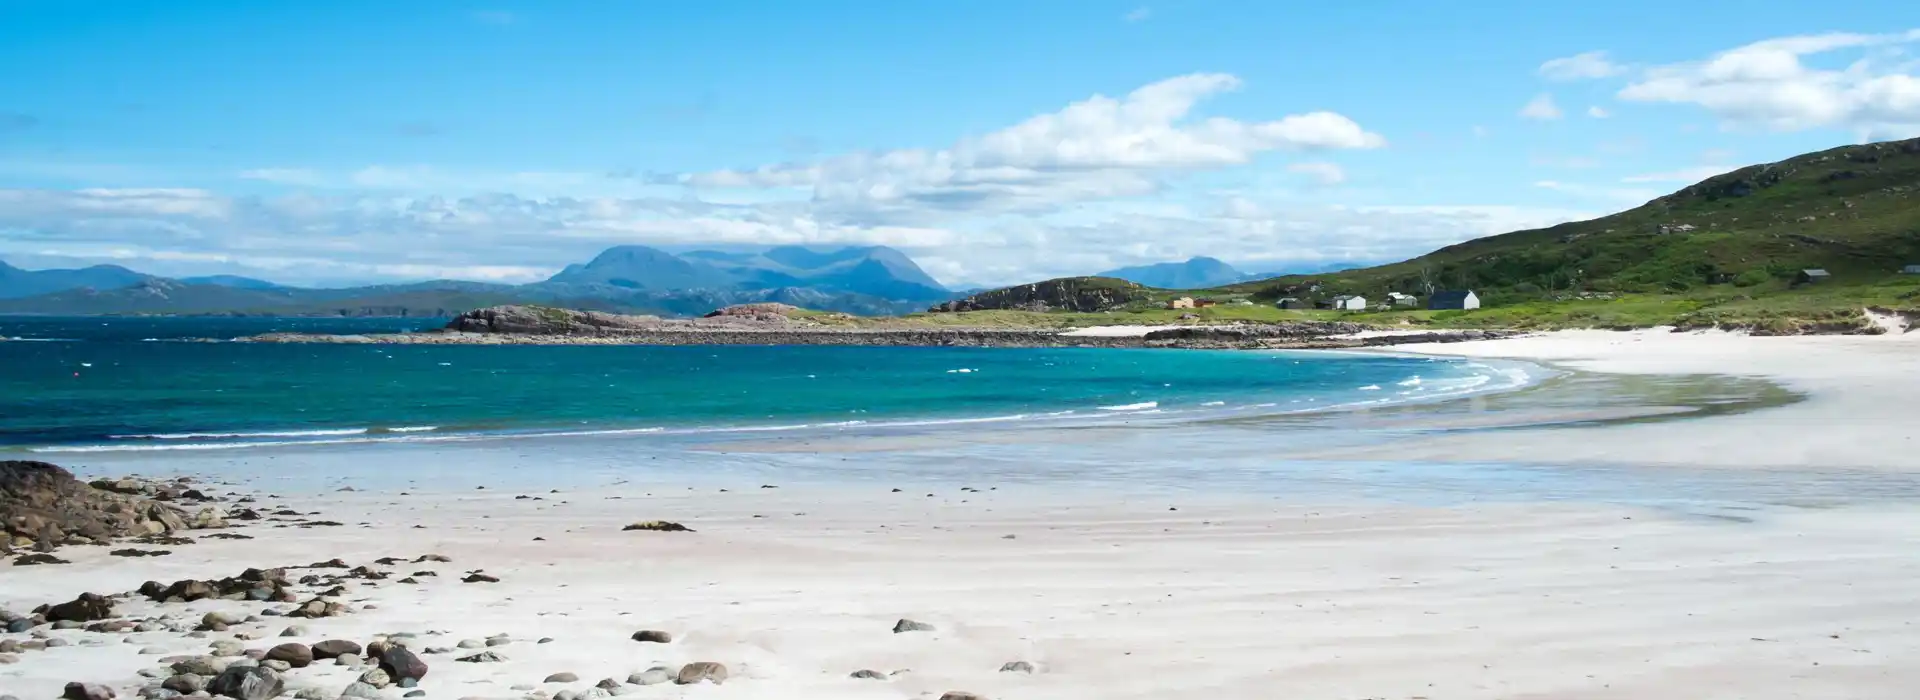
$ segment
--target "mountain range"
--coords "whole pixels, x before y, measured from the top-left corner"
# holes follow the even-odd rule
[[[673,315],[696,315],[730,304],[776,301],[815,309],[871,316],[910,312],[955,296],[904,254],[887,247],[850,247],[824,250],[798,246],[777,247],[758,252],[694,251],[677,255],[645,246],[620,246],[606,250],[587,263],[572,265],[545,281],[521,285],[446,280],[333,289],[298,288],[252,278],[224,275],[174,279],[144,274],[111,264],[72,270],[26,271],[0,262],[0,313],[65,315],[182,314],[401,316],[447,317],[473,308],[510,303],[554,304],[576,308]]]

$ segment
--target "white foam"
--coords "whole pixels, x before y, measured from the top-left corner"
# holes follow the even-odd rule
[[[1158,402],[1149,401],[1139,403],[1098,407],[1098,410],[1119,412],[1120,411],[1140,411],[1157,408]]]
[[[280,438],[320,437],[360,435],[370,432],[368,428],[352,428],[350,429],[328,429],[297,431],[275,431],[212,433],[131,434],[127,435],[111,435],[109,439],[124,440],[176,440],[223,439]]]

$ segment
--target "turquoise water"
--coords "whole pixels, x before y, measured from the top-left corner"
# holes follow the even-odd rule
[[[1480,363],[1373,355],[1088,349],[897,348],[858,347],[422,346],[304,345],[173,342],[173,337],[231,337],[270,330],[366,332],[432,325],[416,321],[0,319],[0,337],[35,339],[0,343],[0,446],[46,452],[215,449],[295,442],[428,441],[478,435],[533,436],[799,430],[1039,421],[1096,422],[1244,412],[1285,412],[1424,400],[1518,385],[1527,380],[1517,369]]]

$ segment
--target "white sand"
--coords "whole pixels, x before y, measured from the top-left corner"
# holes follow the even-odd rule
[[[619,487],[519,501],[503,491],[416,496],[348,492],[290,501],[349,527],[247,529],[261,540],[177,546],[174,557],[125,561],[91,548],[64,548],[75,565],[0,569],[0,605],[18,609],[91,591],[131,590],[144,580],[232,575],[244,567],[442,552],[454,563],[390,568],[440,570],[426,585],[357,585],[347,600],[379,608],[312,623],[307,641],[440,629],[431,646],[506,632],[522,641],[501,648],[510,662],[472,665],[430,655],[429,698],[525,696],[509,689],[564,670],[579,674],[576,690],[655,665],[710,660],[728,664],[735,678],[723,686],[632,688],[631,698],[929,698],[961,689],[999,700],[1358,698],[1414,699],[1911,698],[1920,681],[1919,511],[1911,503],[1755,510],[1751,523],[1589,503],[1472,505],[1433,509],[1363,501],[1303,505],[1170,490],[1162,499],[1036,496],[1013,486],[982,493],[759,487],[743,483],[726,492],[646,494]],[[1726,372],[1775,377],[1813,395],[1805,403],[1743,415],[1597,429],[1521,430],[1431,439],[1441,447],[1389,446],[1380,455],[1419,454],[1809,468],[1840,464],[1875,469],[1911,468],[1920,344],[1889,338],[1752,339],[1721,335],[1564,333],[1518,340],[1434,346],[1420,351],[1551,360],[1591,370],[1647,373]],[[32,652],[0,671],[0,689],[27,698],[53,697],[67,680],[115,682],[127,696],[147,645],[202,649],[207,640],[134,634],[133,642]],[[352,678],[332,665],[292,672],[294,683],[337,691]],[[656,518],[684,521],[698,533],[620,533],[621,523]],[[680,638],[666,646],[627,641],[636,629],[665,629]],[[500,584],[460,584],[456,576],[477,567],[502,577]],[[890,633],[901,616],[936,624],[934,633]],[[848,679],[852,670],[912,670],[886,682]],[[1014,659],[1035,663],[1036,675],[997,673]],[[241,629],[277,635],[285,620]],[[190,610],[259,607],[196,602]]]

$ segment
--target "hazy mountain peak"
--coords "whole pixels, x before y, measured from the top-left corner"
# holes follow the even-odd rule
[[[1244,274],[1227,263],[1211,257],[1197,256],[1182,262],[1169,262],[1120,268],[1103,272],[1098,276],[1122,279],[1152,287],[1171,289],[1189,289],[1211,287],[1238,282],[1245,278]]]

